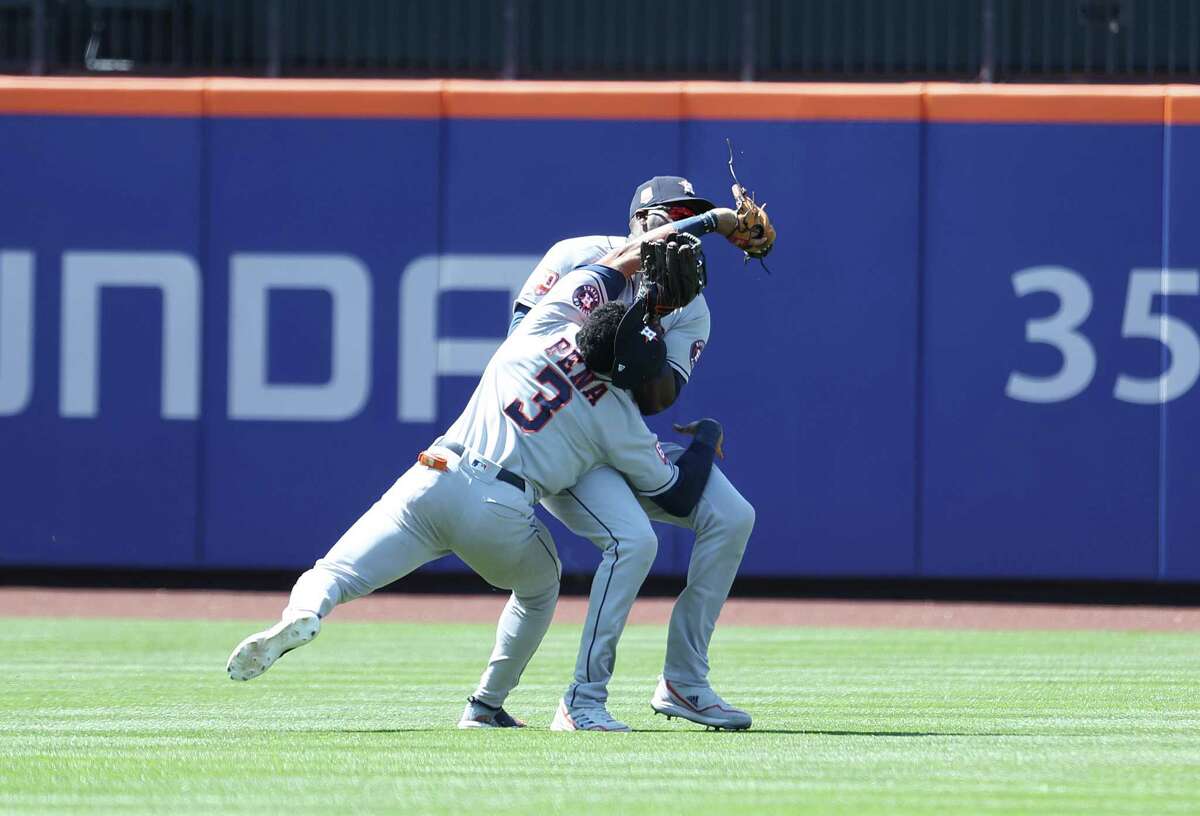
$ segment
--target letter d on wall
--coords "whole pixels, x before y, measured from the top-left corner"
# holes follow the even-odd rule
[[[276,254],[234,254],[231,259],[228,414],[234,419],[314,421],[337,421],[351,418],[361,411],[370,393],[371,280],[367,268],[359,259],[346,255]],[[268,297],[271,289],[323,290],[332,297],[331,375],[328,382],[319,384],[273,384],[268,382]]]

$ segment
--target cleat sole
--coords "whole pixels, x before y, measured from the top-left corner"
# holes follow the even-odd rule
[[[303,615],[288,621],[282,621],[269,629],[255,634],[242,641],[234,651],[227,662],[227,673],[233,681],[248,681],[261,675],[286,653],[313,640],[320,631],[320,619],[315,615]]]

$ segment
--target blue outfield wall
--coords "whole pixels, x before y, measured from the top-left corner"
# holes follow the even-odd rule
[[[927,153],[924,288],[924,387],[922,525],[922,569],[933,576],[984,575],[1023,577],[1152,579],[1158,576],[1159,410],[1113,398],[1117,372],[1153,374],[1158,364],[1157,344],[1120,338],[1126,289],[1132,268],[1159,266],[1162,236],[1162,126],[997,125],[980,126],[931,123],[927,125]],[[1027,343],[1027,327],[1060,313],[1063,306],[1080,308],[1080,321],[1058,319],[1045,335],[1056,343]],[[1079,375],[1073,382],[1059,376],[1065,361]],[[1031,282],[1025,295],[1017,295],[1017,275]],[[1029,386],[1010,385],[1014,372],[1029,380]],[[1083,315],[1089,291],[1092,309]]]
[[[449,119],[148,118],[0,116],[0,446],[0,564],[299,569],[313,562],[457,414],[506,325],[511,295],[542,252],[562,236],[623,232],[630,191],[654,173],[681,173],[718,202],[728,198],[725,136],[735,137],[739,175],[767,201],[782,235],[766,271],[710,238],[712,338],[678,406],[651,424],[670,439],[669,421],[711,415],[725,422],[729,457],[721,466],[759,511],[742,575],[996,577],[1200,580],[1199,390],[1196,386],[1200,196],[1200,127],[1135,124],[969,124],[849,121],[736,122]],[[691,535],[664,527],[655,573],[685,574]],[[554,526],[567,571],[588,572],[598,559],[593,548]],[[1168,314],[1166,345],[1158,339],[1158,313]],[[464,570],[451,558],[430,569]]]
[[[1185,395],[1164,404],[1160,412],[1162,425],[1161,511],[1163,515],[1165,543],[1162,554],[1162,574],[1166,579],[1200,581],[1200,392],[1200,386],[1194,385]],[[1170,130],[1166,151],[1170,165],[1166,198],[1168,231],[1165,237],[1165,256],[1169,269],[1192,273],[1191,294],[1173,294],[1157,299],[1158,308],[1177,322],[1169,325],[1168,332],[1183,347],[1191,347],[1192,377],[1200,365],[1200,341],[1195,337],[1200,329],[1200,255],[1200,188],[1195,181],[1200,178],[1200,126],[1172,126]],[[1171,363],[1171,355],[1165,353],[1159,370]]]

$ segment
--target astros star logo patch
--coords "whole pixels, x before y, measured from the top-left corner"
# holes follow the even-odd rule
[[[574,305],[586,314],[590,314],[591,311],[600,304],[601,297],[598,288],[591,284],[581,284],[574,292],[572,296],[572,301]]]

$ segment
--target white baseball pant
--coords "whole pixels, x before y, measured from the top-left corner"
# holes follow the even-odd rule
[[[339,540],[328,553],[299,578],[292,591],[286,612],[310,611],[324,618],[336,605],[362,597],[405,576],[426,563],[453,552],[490,584],[514,591],[499,621],[495,654],[485,676],[491,696],[483,701],[499,705],[515,685],[550,625],[557,600],[561,569],[552,536],[531,509],[536,497],[529,486],[524,493],[494,478],[495,466],[474,455],[462,458],[447,449],[434,447],[429,450],[447,458],[448,470],[438,471],[418,464],[409,469]]]
[[[686,685],[707,684],[709,643],[717,620],[738,569],[755,520],[754,510],[715,465],[694,512],[686,518],[671,516],[648,499],[637,497],[619,472],[605,466],[587,473],[575,486],[556,496],[544,497],[541,504],[575,533],[592,541],[603,553],[594,578],[574,676],[565,698],[570,707],[603,705],[607,699],[607,685],[614,669],[616,648],[632,605],[657,553],[658,540],[650,519],[694,530],[695,538],[685,588],[673,606],[663,676]],[[684,451],[678,445],[662,445],[673,460]],[[475,694],[488,700],[492,691],[483,681]]]

